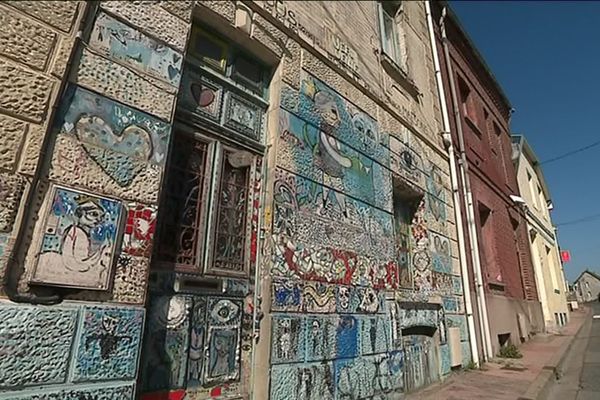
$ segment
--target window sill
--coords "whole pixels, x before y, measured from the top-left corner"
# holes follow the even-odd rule
[[[489,282],[488,284],[488,288],[493,291],[498,292],[505,292],[505,285],[504,283],[494,282]]]
[[[464,117],[466,122],[471,128],[477,137],[481,140],[482,138],[483,133],[481,129],[479,127],[476,121],[467,114],[465,113]]]
[[[412,96],[417,99],[421,94],[414,82],[400,66],[390,57],[384,52],[380,49],[381,55],[381,62],[382,66],[388,75],[393,78],[396,82]]]

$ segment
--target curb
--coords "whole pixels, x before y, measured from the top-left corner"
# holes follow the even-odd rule
[[[585,315],[585,319],[575,333],[557,350],[555,354],[543,368],[534,381],[529,386],[527,390],[524,394],[517,398],[517,400],[542,400],[546,397],[542,396],[554,377],[556,379],[561,365],[574,341],[586,324],[591,324],[591,318],[589,318],[592,309],[588,308]]]

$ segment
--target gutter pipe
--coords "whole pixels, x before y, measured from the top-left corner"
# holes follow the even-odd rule
[[[479,354],[477,346],[477,341],[468,273],[467,256],[465,244],[465,239],[462,210],[460,203],[458,179],[454,148],[452,143],[450,123],[443,83],[440,64],[435,37],[430,2],[425,2],[427,21],[434,65],[437,87],[442,115],[443,129],[442,134],[445,146],[448,152],[451,176],[451,182],[457,231],[460,263],[465,305],[465,311],[470,340],[470,346],[472,359],[476,367],[479,368]]]
[[[440,26],[442,37],[442,43],[449,79],[449,83],[459,144],[458,149],[460,156],[458,163],[461,179],[463,183],[463,194],[467,216],[467,223],[469,234],[471,259],[473,266],[476,290],[477,304],[480,316],[479,321],[483,343],[483,360],[486,361],[493,356],[493,351],[488,316],[487,303],[482,278],[482,273],[477,230],[475,222],[475,216],[473,199],[468,171],[468,164],[466,156],[463,131],[459,105],[455,83],[453,69],[451,65],[445,26],[444,21],[448,11],[446,6],[444,6],[440,22]],[[465,292],[469,289],[465,287]]]

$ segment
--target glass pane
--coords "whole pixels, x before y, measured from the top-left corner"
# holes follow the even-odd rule
[[[256,63],[251,61],[244,57],[238,57],[235,62],[235,73],[250,83],[256,88],[260,87],[262,79],[262,70],[261,66]]]
[[[218,198],[218,205],[214,257],[214,268],[236,272],[244,272],[246,234],[247,204],[249,172],[249,166],[234,167],[229,160],[233,152],[224,151]]]
[[[217,39],[213,38],[202,32],[197,32],[195,35],[195,42],[192,50],[194,55],[198,57],[208,65],[221,71],[224,72],[225,64],[225,58],[227,49],[225,44]]]
[[[205,167],[207,144],[181,134],[175,134],[173,147],[166,177],[165,191],[158,216],[160,229],[160,236],[157,242],[157,260],[173,263],[186,267],[198,269],[202,255],[199,248],[199,240],[203,235],[201,216],[201,210],[204,205],[204,197],[203,188],[205,180]]]
[[[397,57],[395,45],[395,34],[396,36],[395,22],[394,18],[384,11],[383,13],[383,19],[384,35],[383,40],[384,52],[389,56],[395,61],[397,61]]]

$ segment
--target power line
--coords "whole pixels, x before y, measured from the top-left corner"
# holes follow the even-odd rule
[[[559,226],[561,226],[572,225],[587,222],[593,221],[594,220],[600,218],[600,213],[596,214],[589,215],[578,219],[577,219],[561,223],[554,224],[558,227]]]
[[[569,156],[576,154],[594,147],[600,145],[600,140],[593,143],[578,149],[574,150],[544,161],[540,162],[539,165],[548,163],[560,160]]]

